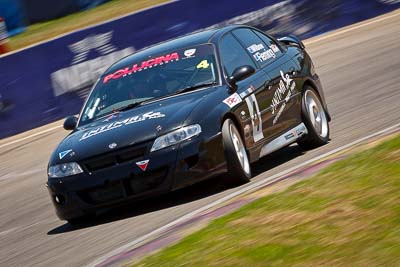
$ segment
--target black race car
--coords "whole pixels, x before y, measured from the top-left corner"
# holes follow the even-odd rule
[[[113,65],[100,77],[90,93],[78,118],[70,117],[65,120],[64,128],[72,131],[59,145],[51,157],[48,167],[48,188],[59,218],[74,222],[105,207],[143,198],[180,188],[220,174],[227,183],[236,184],[248,182],[251,177],[251,163],[272,152],[296,142],[302,147],[308,148],[326,144],[329,139],[329,115],[319,78],[302,42],[295,37],[286,37],[278,40],[254,28],[235,25],[195,33],[149,47],[124,58]]]

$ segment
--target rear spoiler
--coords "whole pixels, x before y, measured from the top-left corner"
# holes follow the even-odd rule
[[[278,38],[278,42],[279,41],[287,45],[294,45],[304,50],[305,48],[305,46],[301,40],[297,37],[293,35],[289,35],[291,36],[287,36],[280,38]]]

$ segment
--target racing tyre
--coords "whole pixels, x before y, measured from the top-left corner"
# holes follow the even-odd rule
[[[222,131],[223,145],[228,169],[228,173],[226,175],[225,182],[230,185],[244,184],[250,181],[251,175],[250,163],[248,157],[243,141],[240,134],[235,125],[231,119],[228,119],[223,122]]]
[[[301,148],[305,149],[309,149],[317,147],[328,143],[330,130],[327,115],[322,105],[321,101],[319,97],[315,92],[312,87],[307,86],[303,92],[302,99],[302,117],[303,121],[307,128],[308,134],[302,139],[297,142]]]

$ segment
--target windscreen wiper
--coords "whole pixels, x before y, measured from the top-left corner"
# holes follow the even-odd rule
[[[119,113],[119,112],[128,110],[140,105],[145,101],[140,101],[138,102],[132,103],[122,107],[115,109],[112,110],[112,111],[105,113],[98,117],[93,118],[94,121],[96,121],[104,118],[113,114]]]
[[[131,109],[140,105],[145,101],[138,101],[140,102],[135,102],[119,108],[114,110],[113,112],[125,111]]]
[[[172,94],[174,95],[179,94],[191,91],[201,88],[205,87],[209,87],[217,85],[218,83],[214,81],[215,82],[203,83],[199,84],[183,88],[184,89],[177,90],[177,91]]]

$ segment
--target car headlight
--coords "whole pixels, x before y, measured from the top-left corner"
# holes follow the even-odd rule
[[[82,168],[80,167],[78,163],[74,162],[70,162],[72,163],[65,163],[52,166],[51,165],[48,169],[48,176],[51,178],[57,178],[75,175],[83,172]]]
[[[155,140],[153,145],[150,151],[152,152],[158,150],[171,146],[198,135],[201,133],[201,126],[197,124],[193,125],[192,125],[184,127],[164,135],[159,137]]]

